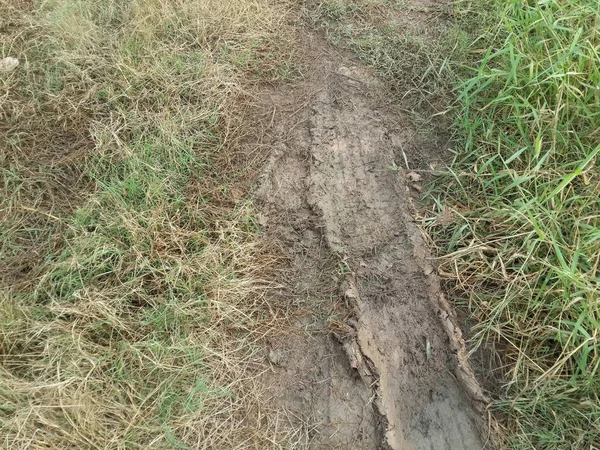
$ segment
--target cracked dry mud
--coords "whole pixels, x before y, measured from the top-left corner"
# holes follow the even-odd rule
[[[269,354],[272,370],[264,378],[274,396],[269,400],[289,411],[291,421],[305,428],[303,447],[318,449],[485,449],[481,409],[483,397],[467,365],[460,333],[440,291],[435,272],[429,265],[422,237],[411,216],[410,195],[401,157],[402,149],[414,132],[408,119],[385,109],[386,90],[367,70],[330,50],[315,37],[308,40],[315,69],[301,87],[265,90],[263,115],[269,125],[263,143],[271,154],[256,192],[265,233],[283,244],[291,266],[283,283],[288,287],[281,295],[292,296],[299,309],[306,309],[283,335],[272,342]]]

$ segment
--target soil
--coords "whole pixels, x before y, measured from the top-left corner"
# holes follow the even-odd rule
[[[260,222],[267,239],[279,242],[289,265],[281,270],[280,284],[284,287],[272,300],[293,309],[289,327],[269,343],[269,351],[265,356],[272,369],[261,380],[269,385],[273,405],[288,411],[291,424],[303,430],[297,446],[312,449],[487,449],[485,410],[486,400],[467,362],[463,341],[453,313],[443,296],[420,231],[411,214],[413,210],[411,192],[419,191],[419,175],[404,169],[405,162],[444,159],[439,149],[413,149],[415,131],[409,118],[389,107],[387,89],[370,71],[327,46],[319,36],[307,36],[304,45],[310,68],[305,81],[292,87],[271,87],[264,90],[257,122],[264,125],[262,144],[270,154],[254,196],[261,211]]]

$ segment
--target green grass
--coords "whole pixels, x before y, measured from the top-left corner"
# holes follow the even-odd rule
[[[498,369],[506,383],[493,406],[506,418],[507,447],[521,449],[597,448],[600,442],[600,305],[598,295],[600,252],[600,173],[597,166],[600,147],[600,7],[597,1],[479,2],[470,12],[482,23],[494,24],[485,29],[475,27],[478,33],[470,48],[474,63],[459,71],[463,80],[457,85],[458,107],[455,115],[456,155],[448,173],[437,180],[434,195],[438,207],[427,225],[443,256],[441,270],[452,282],[454,299],[470,309],[475,321],[473,341],[498,354],[503,365]],[[446,221],[438,221],[435,216],[445,210]],[[448,210],[455,218],[448,224]]]
[[[230,160],[248,118],[245,107],[254,82],[283,80],[293,75],[291,39],[285,27],[286,5],[264,0],[231,2],[183,0],[169,1],[55,0],[42,2],[0,1],[0,57],[11,56],[21,60],[18,69],[0,75],[1,234],[0,260],[0,445],[4,448],[204,448],[209,449],[282,448],[290,443],[290,432],[262,400],[260,388],[251,381],[263,361],[258,337],[267,335],[277,321],[277,312],[265,305],[265,278],[274,260],[261,249],[251,203],[227,194],[243,174]]]

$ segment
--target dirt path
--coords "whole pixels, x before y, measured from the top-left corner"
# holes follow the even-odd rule
[[[463,361],[460,335],[440,293],[434,269],[426,262],[426,251],[419,231],[411,217],[410,193],[400,151],[414,133],[407,118],[386,111],[386,89],[366,70],[327,47],[315,36],[305,42],[314,68],[301,87],[268,90],[264,95],[263,123],[268,123],[264,142],[271,154],[256,195],[262,207],[261,221],[267,235],[284,244],[291,268],[281,280],[288,288],[280,295],[290,297],[297,310],[305,311],[278,340],[272,342],[268,357],[273,369],[264,377],[273,392],[272,401],[290,411],[291,420],[305,428],[303,446],[318,449],[484,449],[483,424],[477,401],[483,398]]]

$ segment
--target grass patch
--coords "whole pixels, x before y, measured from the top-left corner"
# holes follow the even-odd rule
[[[0,57],[18,57],[21,63],[15,71],[0,73],[1,168],[2,172],[0,302],[0,433],[3,448],[280,448],[290,443],[290,433],[260,400],[260,391],[251,381],[262,358],[257,340],[269,332],[276,316],[264,303],[267,273],[273,260],[260,247],[251,204],[228,194],[237,177],[227,162],[245,123],[244,106],[253,82],[281,80],[292,76],[291,43],[286,27],[286,4],[265,0],[223,1],[52,0],[43,2],[0,1]]]
[[[473,341],[497,353],[502,364],[500,370],[506,383],[494,406],[506,419],[507,447],[522,449],[597,448],[600,434],[600,305],[598,301],[598,266],[600,262],[600,175],[597,156],[600,151],[600,113],[597,107],[600,97],[600,9],[597,1],[539,1],[476,2],[470,11],[482,23],[492,23],[488,28],[474,27],[477,33],[471,47],[473,64],[463,72],[457,91],[459,104],[456,113],[457,155],[448,172],[437,180],[433,195],[437,202],[436,214],[426,222],[443,256],[440,272],[452,280],[453,296],[458,303],[468,307],[476,320]]]

